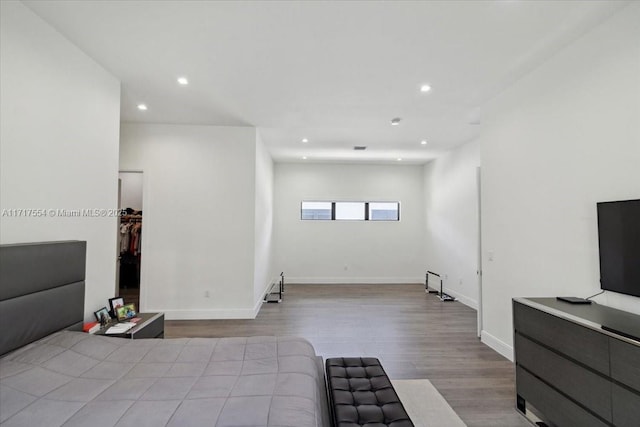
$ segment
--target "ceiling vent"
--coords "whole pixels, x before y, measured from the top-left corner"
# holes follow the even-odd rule
[[[353,149],[357,151],[362,151],[367,149],[367,146],[354,146],[354,148]]]

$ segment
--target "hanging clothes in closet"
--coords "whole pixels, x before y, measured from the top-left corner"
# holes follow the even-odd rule
[[[138,288],[140,283],[140,267],[141,245],[142,221],[142,215],[126,215],[121,217],[120,230],[120,288]]]
[[[141,222],[127,222],[125,223],[121,223],[120,227],[121,241],[120,251],[121,255],[127,253],[134,255],[138,255],[140,252],[140,241],[142,226]]]

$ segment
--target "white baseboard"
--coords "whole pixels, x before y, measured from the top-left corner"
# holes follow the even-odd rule
[[[259,296],[254,305],[253,311],[254,313],[252,318],[256,318],[264,302],[264,298],[267,293],[270,289],[273,284],[276,283],[276,286],[279,281],[279,275],[277,278],[273,278],[270,282],[266,284]]]
[[[263,303],[263,297],[269,289],[272,283],[277,282],[278,278],[271,281],[265,285],[253,307],[244,309],[240,308],[220,309],[188,309],[184,310],[150,309],[145,309],[146,312],[164,312],[166,320],[204,320],[227,319],[255,319],[261,308]]]
[[[286,276],[286,283],[289,284],[424,284],[424,277],[292,277]]]
[[[513,347],[507,344],[484,330],[481,333],[481,342],[482,342],[512,362],[514,361],[514,354]]]
[[[448,288],[443,288],[443,292],[451,296],[455,297],[458,301],[467,306],[476,310],[478,309],[478,305],[477,301],[455,291],[447,289]]]
[[[264,297],[260,297],[256,302],[253,309],[253,315],[252,319],[255,319],[257,316],[264,302]],[[263,292],[263,296],[264,294],[266,292]]]
[[[254,309],[250,308],[246,309],[201,309],[185,310],[149,309],[148,312],[164,312],[166,320],[203,320],[226,319],[255,319]]]

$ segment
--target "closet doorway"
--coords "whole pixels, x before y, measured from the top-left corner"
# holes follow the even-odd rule
[[[120,171],[118,182],[118,208],[123,211],[119,221],[118,230],[118,253],[116,271],[116,295],[123,298],[126,303],[134,303],[140,311],[140,286],[142,249],[143,199],[143,171]]]

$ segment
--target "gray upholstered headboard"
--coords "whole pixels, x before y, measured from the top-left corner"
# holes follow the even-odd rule
[[[61,241],[23,244],[0,245],[0,355],[4,354],[62,329],[83,330],[86,257],[86,241]]]

